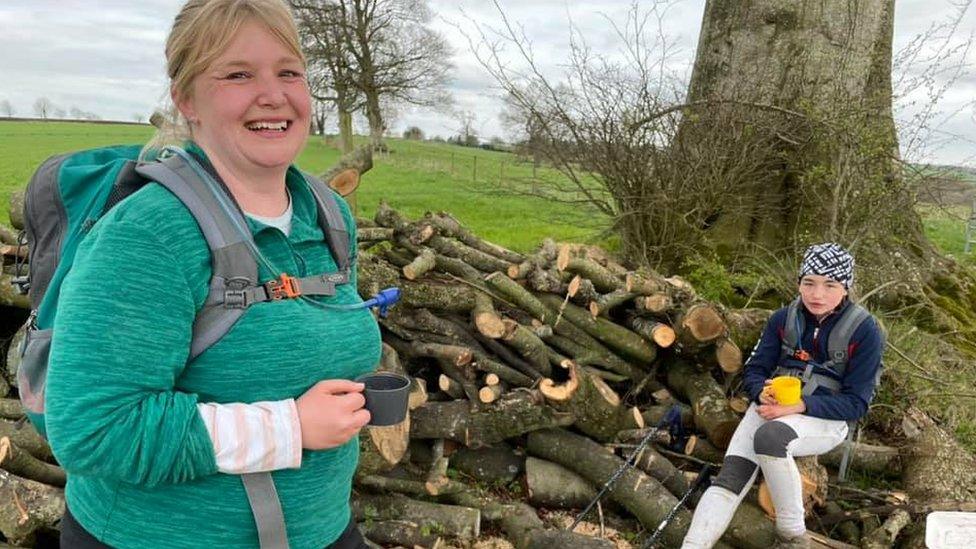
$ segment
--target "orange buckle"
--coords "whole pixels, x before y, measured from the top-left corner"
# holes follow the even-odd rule
[[[290,276],[286,273],[282,273],[279,279],[275,279],[268,281],[265,285],[268,291],[269,297],[273,300],[290,299],[298,297],[301,295],[300,285],[298,279]]]
[[[794,353],[794,358],[798,360],[806,362],[810,361],[811,357],[810,353],[803,349],[797,349]]]

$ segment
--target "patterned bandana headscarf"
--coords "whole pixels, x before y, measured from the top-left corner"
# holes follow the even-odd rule
[[[806,251],[799,272],[799,278],[808,275],[820,275],[834,280],[843,284],[846,289],[850,289],[854,279],[854,257],[838,244],[829,242],[810,246]]]

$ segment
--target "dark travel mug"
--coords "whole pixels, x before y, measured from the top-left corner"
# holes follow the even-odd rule
[[[405,420],[408,407],[408,400],[411,382],[409,378],[399,374],[388,372],[376,372],[357,377],[355,381],[366,384],[363,393],[366,401],[365,407],[371,414],[370,426],[388,426],[395,425]]]

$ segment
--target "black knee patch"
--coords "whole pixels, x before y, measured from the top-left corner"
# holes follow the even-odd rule
[[[740,495],[754,475],[758,466],[752,461],[744,457],[733,455],[728,455],[724,459],[722,468],[719,474],[712,482],[712,486],[718,486],[724,488],[737,495]]]
[[[777,421],[771,421],[766,423],[757,429],[754,436],[754,450],[757,455],[765,455],[773,457],[787,457],[787,445],[799,436],[788,424]]]

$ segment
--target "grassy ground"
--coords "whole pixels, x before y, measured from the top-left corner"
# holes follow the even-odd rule
[[[530,250],[546,237],[576,241],[595,240],[605,225],[593,211],[583,208],[500,192],[505,185],[559,176],[548,170],[533,170],[531,165],[520,163],[512,154],[459,147],[443,143],[414,142],[390,139],[391,152],[376,156],[374,169],[365,175],[357,195],[358,215],[371,216],[382,199],[411,217],[416,217],[429,210],[447,210],[482,237],[520,251]],[[152,128],[142,125],[120,125],[43,122],[16,122],[0,121],[0,204],[8,204],[10,193],[23,188],[36,167],[50,155],[78,149],[116,144],[144,143],[152,135]],[[322,138],[313,137],[297,162],[300,166],[313,173],[321,173],[339,158],[339,152]],[[8,222],[7,208],[0,206],[0,221]]]

